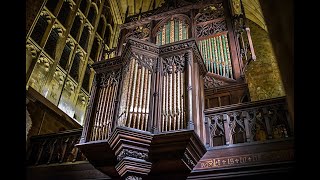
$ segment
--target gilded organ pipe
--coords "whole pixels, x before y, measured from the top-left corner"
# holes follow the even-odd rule
[[[150,74],[148,70],[148,86],[146,94],[147,94],[146,107],[145,106],[146,112],[146,118],[144,130],[147,130],[148,121],[149,115],[148,117],[149,111],[149,107],[150,97],[151,81],[151,72]]]

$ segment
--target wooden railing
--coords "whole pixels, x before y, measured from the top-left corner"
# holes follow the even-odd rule
[[[31,137],[29,145],[27,152],[27,165],[38,165],[47,164],[62,163],[79,161],[86,160],[82,153],[74,145],[78,143],[80,139],[81,135],[82,129],[74,129],[76,130],[71,130],[53,134],[42,135],[36,136]]]
[[[286,105],[285,98],[275,98],[277,99],[272,99],[260,101],[244,103],[215,108],[211,108],[204,111],[205,115],[205,127],[207,136],[206,145],[207,147],[211,147],[241,143],[259,141],[264,141],[274,139],[289,138],[287,137],[293,136],[293,132]]]

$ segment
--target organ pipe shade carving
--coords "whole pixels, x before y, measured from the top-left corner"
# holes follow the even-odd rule
[[[156,44],[158,45],[162,45],[170,43],[177,41],[183,40],[188,38],[188,24],[184,21],[180,19],[175,18],[171,20],[169,20],[162,26],[158,29],[156,36]]]
[[[111,132],[114,110],[115,112],[116,99],[118,92],[120,76],[120,72],[110,72],[102,75],[100,83],[100,89],[97,94],[98,98],[98,101],[95,115],[93,121],[93,125],[91,133],[90,140],[91,141],[103,140],[108,138]]]
[[[166,58],[163,58],[162,64],[163,68],[162,87],[162,103],[161,124],[161,131],[169,131],[173,130],[186,129],[185,97],[185,63],[185,56],[183,53],[182,55],[178,55]]]
[[[207,68],[208,72],[220,75],[229,78],[233,78],[233,72],[232,68],[230,51],[228,42],[228,38],[227,33],[223,33],[223,34],[209,38],[201,40],[198,42],[199,48],[203,58],[205,64]]]
[[[128,65],[129,66],[124,78],[123,89],[123,94],[122,92],[120,107],[118,123],[119,126],[124,126],[138,129],[142,130],[147,131],[147,127],[149,118],[150,91],[151,89],[152,65],[154,61],[153,59],[138,55],[134,55],[134,56],[131,60]]]

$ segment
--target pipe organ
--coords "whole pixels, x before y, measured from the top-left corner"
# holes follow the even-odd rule
[[[139,175],[139,177],[146,176],[151,172],[162,173],[166,171],[167,163],[177,164],[176,171],[181,173],[190,172],[206,151],[203,143],[209,142],[209,146],[213,146],[227,142],[221,128],[221,121],[205,121],[204,110],[208,108],[237,103],[242,99],[243,92],[247,87],[242,71],[242,50],[246,45],[239,41],[238,29],[244,28],[239,23],[235,31],[233,24],[239,18],[230,13],[229,1],[223,0],[206,0],[193,3],[186,1],[175,0],[166,2],[160,8],[127,18],[125,23],[121,25],[121,34],[115,57],[95,62],[92,66],[96,73],[89,106],[87,109],[84,129],[78,146],[90,161],[103,172],[115,178],[120,177],[124,178]],[[173,144],[168,149],[167,144]],[[98,152],[104,156],[97,156]],[[244,129],[235,129],[239,132]],[[156,162],[156,166],[151,165]]]

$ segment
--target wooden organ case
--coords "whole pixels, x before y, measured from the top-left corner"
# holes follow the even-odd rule
[[[102,56],[100,61],[92,64],[96,73],[86,114],[86,120],[80,142],[77,146],[90,162],[98,169],[113,178],[128,179],[157,179],[170,178],[185,179],[206,151],[205,145],[207,141],[204,118],[204,110],[211,107],[215,107],[242,102],[248,100],[248,89],[243,75],[244,65],[254,59],[254,54],[250,38],[244,39],[242,35],[245,29],[243,13],[235,14],[229,1],[224,0],[196,1],[177,0],[166,1],[163,5],[156,9],[128,17],[122,27],[121,34],[118,47],[114,49],[115,57],[107,59]]]

